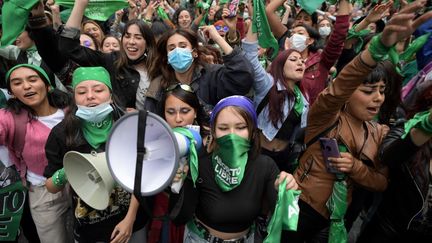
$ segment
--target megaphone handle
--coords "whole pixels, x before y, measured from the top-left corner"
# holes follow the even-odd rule
[[[142,196],[141,193],[142,171],[143,166],[143,162],[145,154],[145,135],[147,116],[147,110],[140,110],[138,114],[138,123],[137,146],[137,155],[135,175],[134,182],[134,189],[133,193],[136,198],[144,209],[147,215],[151,218],[152,216],[152,211],[149,207],[149,204],[152,204],[148,198]]]
[[[171,184],[171,191],[174,193],[178,194],[180,192],[181,188],[182,187],[184,182],[184,178],[181,178],[180,180]],[[179,163],[179,167],[178,169],[183,172],[184,167],[186,163],[186,159],[182,158]]]

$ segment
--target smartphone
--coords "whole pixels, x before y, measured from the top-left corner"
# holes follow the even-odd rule
[[[239,3],[239,0],[230,0],[228,4],[229,15],[227,16],[230,18],[235,17],[237,15],[237,11]]]
[[[332,166],[330,166],[330,161],[327,159],[330,157],[336,158],[340,157],[340,153],[338,147],[337,140],[333,138],[321,138],[319,139],[323,156],[325,164],[326,164],[327,171],[330,173],[340,173],[340,171],[336,168]]]

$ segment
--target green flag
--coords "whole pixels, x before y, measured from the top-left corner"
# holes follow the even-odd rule
[[[39,2],[39,0],[4,0],[2,8],[2,23],[3,33],[1,39],[1,46],[5,46],[13,44],[17,37],[23,32],[28,21],[28,16],[31,10],[35,4]]]
[[[26,190],[23,186],[22,181],[18,181],[5,187],[0,188],[0,195],[3,200],[0,206],[1,215],[0,226],[0,241],[12,241],[16,239],[17,234],[19,231],[20,222],[23,211],[25,199],[26,199]],[[3,184],[6,180],[2,181]]]
[[[126,0],[89,0],[88,4],[85,11],[85,16],[91,19],[101,21],[105,21],[118,10],[124,8],[128,7],[128,4]],[[71,8],[73,7],[75,0],[55,0],[56,4],[64,7]]]
[[[253,18],[252,29],[253,33],[258,33],[258,42],[261,47],[266,48],[273,48],[273,53],[271,59],[274,59],[277,55],[279,50],[279,46],[277,41],[271,31],[266,15],[264,1],[262,0],[253,0]]]
[[[305,10],[305,11],[311,15],[318,9],[319,9],[324,1],[325,0],[299,0],[297,1],[301,8]]]
[[[301,192],[297,190],[286,190],[286,179],[279,185],[278,192],[278,198],[277,203],[268,227],[268,234],[263,243],[272,243],[281,242],[281,234],[282,230],[287,230],[296,231],[299,215],[299,209],[298,202],[299,196]]]

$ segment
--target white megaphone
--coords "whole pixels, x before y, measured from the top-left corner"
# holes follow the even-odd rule
[[[145,153],[142,161],[141,180],[139,193],[143,196],[149,196],[159,193],[170,185],[177,171],[180,158],[184,156],[188,150],[188,143],[183,135],[175,134],[167,123],[159,116],[148,111],[145,123],[145,130],[144,143]],[[115,181],[124,188],[127,192],[134,192],[135,179],[137,164],[137,157],[138,151],[137,147],[139,128],[138,129],[139,113],[129,113],[118,120],[114,125],[106,144],[106,155],[109,169]]]
[[[180,156],[179,165],[178,167],[182,172],[184,167],[187,162],[187,158],[190,152],[190,145],[191,141],[187,137],[182,134],[175,131],[174,132],[175,136],[178,144]],[[196,151],[200,150],[202,146],[202,139],[199,133],[200,126],[189,125],[185,127],[192,133],[195,141],[195,147]],[[184,177],[182,180],[175,182],[174,181],[171,185],[171,191],[178,194],[184,182]]]
[[[108,207],[111,193],[114,187],[114,181],[108,168],[105,153],[99,153],[85,154],[74,151],[71,151],[66,153],[63,160],[64,168],[66,174],[69,182],[76,193],[83,201],[91,207],[102,211]]]

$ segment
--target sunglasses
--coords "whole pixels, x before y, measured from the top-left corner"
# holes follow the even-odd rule
[[[174,90],[179,87],[180,88],[185,91],[190,93],[194,93],[194,91],[191,86],[190,86],[186,84],[177,83],[177,84],[170,85],[166,90],[166,92],[169,92]]]
[[[225,32],[228,32],[229,29],[228,26],[224,26],[216,25],[215,27],[217,31],[220,31],[221,29]]]

